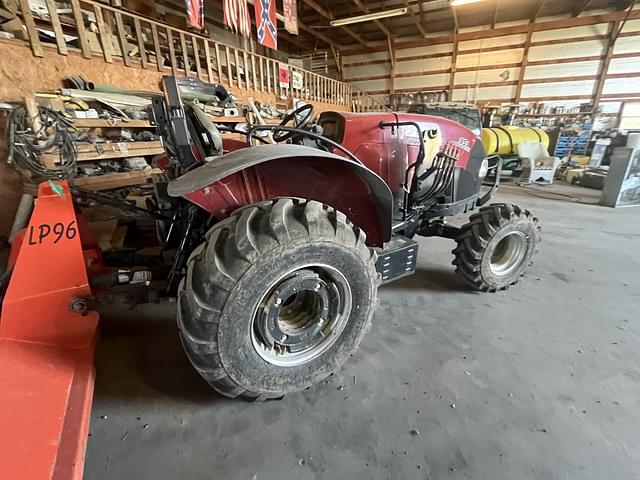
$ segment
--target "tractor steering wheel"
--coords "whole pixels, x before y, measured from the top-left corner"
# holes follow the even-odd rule
[[[289,123],[293,122],[293,128],[302,129],[308,124],[312,117],[314,112],[313,104],[305,104],[292,111],[285,114],[280,122],[279,126],[288,126]],[[288,140],[295,135],[295,132],[277,131],[273,133],[273,138],[276,143],[282,142]]]

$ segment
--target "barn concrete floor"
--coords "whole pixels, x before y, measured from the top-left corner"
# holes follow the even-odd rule
[[[218,398],[194,372],[184,356],[176,333],[173,304],[139,307],[132,311],[113,309],[102,317],[102,337],[97,356],[97,380],[85,472],[85,479],[252,479],[259,480],[350,479],[595,479],[640,479],[640,209],[614,209],[570,202],[567,196],[545,199],[514,187],[505,187],[496,200],[522,204],[541,218],[544,238],[537,261],[523,281],[504,294],[475,294],[464,290],[450,267],[450,242],[442,239],[422,239],[418,274],[380,289],[381,303],[374,318],[374,326],[357,353],[340,373],[314,388],[278,401],[256,404]],[[553,187],[557,191],[592,202],[599,193],[570,187]]]

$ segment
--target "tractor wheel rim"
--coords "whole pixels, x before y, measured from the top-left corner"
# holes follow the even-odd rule
[[[490,267],[493,274],[497,276],[505,276],[511,274],[521,266],[526,256],[528,245],[527,237],[523,232],[517,231],[510,232],[498,241],[492,253]]]
[[[337,341],[345,327],[352,309],[352,294],[350,285],[342,273],[333,267],[323,264],[309,264],[292,270],[281,276],[268,288],[253,312],[251,324],[251,338],[254,348],[260,357],[271,364],[284,367],[298,366],[311,361],[324,353]]]

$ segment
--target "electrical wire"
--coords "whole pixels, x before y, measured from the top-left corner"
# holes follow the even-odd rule
[[[75,177],[76,172],[77,152],[75,143],[69,131],[74,128],[72,122],[61,113],[44,106],[38,106],[38,113],[41,125],[38,130],[34,132],[26,107],[22,105],[14,109],[10,115],[7,127],[7,133],[9,150],[8,163],[15,163],[17,167],[30,171],[37,177],[45,179],[62,179]],[[42,154],[53,153],[59,155],[59,165],[52,167],[47,167],[42,160]]]

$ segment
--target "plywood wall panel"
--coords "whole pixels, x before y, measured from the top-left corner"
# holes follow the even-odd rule
[[[558,77],[564,77],[588,75],[595,75],[599,73],[601,62],[597,60],[593,61],[577,62],[571,62],[548,65],[534,65],[526,67],[525,80],[532,79],[540,79]]]
[[[522,93],[522,98],[543,97],[550,97],[566,95],[568,96],[579,95],[591,96],[596,81],[583,80],[585,81],[560,82],[552,83],[528,84],[523,86]]]
[[[397,61],[396,66],[396,73],[424,72],[425,71],[439,71],[451,68],[451,57],[449,56],[433,59],[424,59],[405,61]]]
[[[510,64],[522,61],[522,54],[523,50],[520,48],[517,49],[494,51],[489,50],[485,52],[474,54],[462,54],[458,56],[457,67],[474,67],[486,65],[491,65]]]
[[[601,55],[603,50],[603,41],[594,40],[566,43],[559,45],[554,45],[532,46],[529,52],[529,61],[537,61],[553,59],[568,59],[578,57]]]
[[[435,87],[441,87],[449,84],[449,74],[437,74],[435,75],[423,75],[414,77],[400,78],[396,78],[394,83],[397,89],[402,89],[413,88],[429,90]]]

